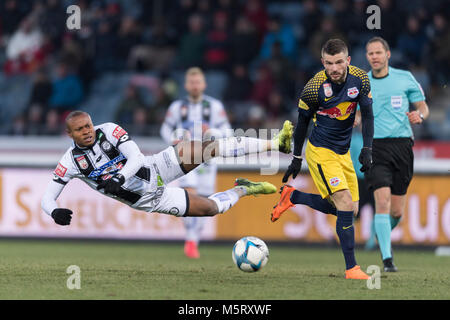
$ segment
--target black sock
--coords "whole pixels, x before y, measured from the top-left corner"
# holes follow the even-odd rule
[[[294,190],[291,195],[290,199],[292,203],[297,204],[301,204],[306,205],[314,209],[327,214],[331,214],[336,215],[337,209],[328,201],[317,194],[312,194],[303,192],[296,190]]]
[[[337,212],[336,231],[339,238],[342,250],[345,260],[347,270],[352,268],[356,265],[356,261],[354,253],[354,238],[353,215],[353,211],[338,211]]]

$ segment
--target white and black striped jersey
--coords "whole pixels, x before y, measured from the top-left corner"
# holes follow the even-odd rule
[[[168,144],[172,144],[174,140],[180,140],[184,138],[186,140],[205,140],[204,131],[205,127],[209,129],[209,139],[212,134],[215,138],[229,136],[231,127],[222,102],[210,96],[203,95],[199,102],[194,103],[188,97],[174,101],[168,108],[160,133],[162,137]],[[190,137],[185,137],[187,132]]]

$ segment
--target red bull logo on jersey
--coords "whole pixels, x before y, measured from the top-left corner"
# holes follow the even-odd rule
[[[357,97],[359,93],[359,90],[355,87],[351,87],[353,88],[349,88],[347,93],[348,97],[352,98],[353,99]]]
[[[330,179],[330,182],[331,186],[335,187],[339,185],[340,181],[340,179],[338,177],[334,177]]]
[[[335,118],[339,120],[345,120],[355,111],[357,104],[356,102],[343,102],[332,108],[323,109],[319,110],[317,114],[330,117],[331,118]]]

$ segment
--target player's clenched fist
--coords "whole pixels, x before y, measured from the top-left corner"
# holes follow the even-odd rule
[[[293,156],[294,157],[285,174],[282,180],[283,184],[287,182],[290,175],[292,175],[292,176],[294,180],[300,171],[301,170],[302,158]]]
[[[51,215],[55,222],[56,223],[60,225],[69,225],[71,221],[71,216],[73,212],[69,209],[61,208],[57,208],[52,211]]]
[[[111,179],[104,180],[98,184],[97,189],[97,190],[104,189],[105,193],[116,195],[120,192],[121,186],[124,184],[125,180],[124,176],[120,174],[117,174],[110,178]]]

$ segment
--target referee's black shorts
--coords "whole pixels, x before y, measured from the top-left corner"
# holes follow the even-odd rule
[[[392,195],[405,195],[413,175],[413,167],[414,157],[412,148],[414,143],[411,138],[386,138],[382,139],[374,139],[372,149],[373,167],[365,173],[365,178],[368,185],[372,191],[382,187],[390,187]]]

